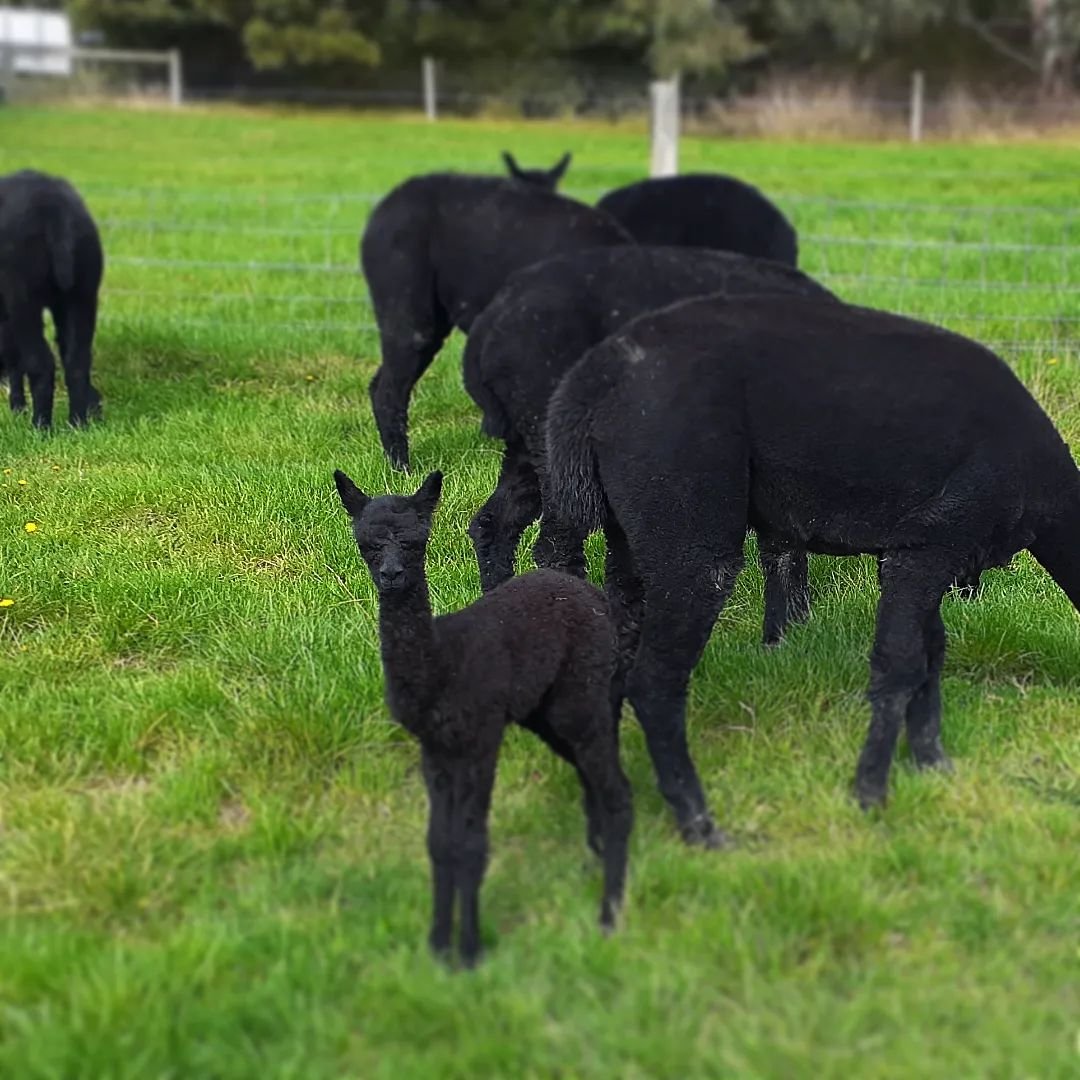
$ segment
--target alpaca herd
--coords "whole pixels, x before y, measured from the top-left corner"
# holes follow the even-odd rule
[[[407,418],[411,391],[454,327],[467,334],[463,383],[482,414],[482,431],[505,444],[498,484],[469,525],[482,585],[482,596],[460,612],[433,617],[424,558],[443,475],[432,472],[414,495],[369,496],[339,470],[334,481],[376,590],[387,707],[419,742],[429,802],[428,846],[434,894],[430,946],[449,956],[458,917],[457,953],[467,966],[480,955],[479,894],[488,854],[487,824],[500,744],[510,723],[529,729],[576,770],[582,787],[588,845],[604,863],[600,926],[613,929],[625,890],[632,811],[630,787],[619,761],[619,725],[625,697],[642,725],[658,784],[687,843],[722,844],[687,742],[688,682],[742,567],[746,534],[754,532],[765,581],[764,644],[776,645],[789,624],[809,617],[808,554],[877,556],[880,593],[869,678],[870,726],[856,770],[855,795],[864,809],[883,803],[901,727],[919,768],[949,768],[941,737],[941,676],[947,643],[939,607],[946,592],[1027,548],[1080,609],[1080,471],[1051,421],[1008,366],[984,346],[930,324],[846,303],[797,268],[798,237],[784,215],[758,190],[732,177],[697,175],[634,183],[589,206],[555,192],[571,155],[547,169],[524,169],[506,153],[507,177],[440,173],[406,179],[372,210],[359,250],[380,336],[381,362],[368,388],[379,440],[393,466],[410,465]],[[90,382],[90,355],[103,262],[96,229],[82,201],[66,182],[26,171],[0,180],[0,374],[8,378],[12,410],[25,408],[24,378],[30,385],[35,425],[51,423],[54,362],[41,328],[44,309],[52,313],[75,426],[97,411],[100,401]],[[603,593],[585,581],[584,540],[599,529],[607,542]],[[535,572],[514,578],[514,560],[522,533],[539,517]]]

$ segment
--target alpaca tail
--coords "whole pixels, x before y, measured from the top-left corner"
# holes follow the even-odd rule
[[[62,212],[52,215],[46,227],[46,239],[48,247],[53,278],[57,287],[63,292],[69,292],[75,285],[75,255],[76,239],[71,215],[65,206]]]
[[[604,343],[589,351],[564,377],[549,401],[546,431],[549,496],[561,517],[569,523],[591,531],[605,525],[607,502],[599,474],[592,436],[593,411],[613,384],[611,358],[607,355],[610,345]]]

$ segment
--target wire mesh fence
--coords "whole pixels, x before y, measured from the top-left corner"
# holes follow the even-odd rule
[[[172,327],[197,340],[201,331],[232,326],[240,333],[278,343],[294,334],[308,345],[355,352],[358,333],[374,331],[374,318],[358,266],[358,241],[366,216],[381,193],[367,192],[333,195],[88,187],[87,192],[101,226],[110,261],[102,315],[107,325]],[[846,299],[927,319],[976,338],[1001,351],[1028,350],[1075,359],[1080,325],[1080,210],[1038,205],[961,206],[916,202],[880,202],[778,194],[775,199],[799,229],[801,266]]]

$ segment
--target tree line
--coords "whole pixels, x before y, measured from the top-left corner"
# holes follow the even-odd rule
[[[905,77],[912,67],[1001,89],[1032,88],[1047,97],[1067,97],[1075,87],[1080,40],[1080,0],[549,0],[319,0],[69,0],[76,27],[118,47],[179,47],[194,82],[264,79],[278,84],[357,88],[413,84],[420,56],[431,55],[475,89],[559,86],[584,74],[628,82],[676,74],[713,94],[748,88],[767,74],[794,71],[883,79]]]

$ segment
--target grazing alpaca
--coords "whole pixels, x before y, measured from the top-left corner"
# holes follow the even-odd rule
[[[584,576],[584,534],[563,522],[543,490],[547,464],[543,429],[549,400],[562,377],[592,347],[642,314],[694,296],[725,294],[734,305],[755,294],[817,295],[824,304],[837,301],[824,287],[792,267],[725,252],[695,249],[625,245],[564,254],[514,273],[472,326],[463,357],[465,388],[483,412],[482,430],[506,443],[498,486],[472,519],[469,531],[475,550],[485,592],[512,577],[515,553],[522,532],[535,517],[541,516],[540,536],[534,549],[537,564]],[[761,551],[766,581],[765,644],[779,643],[788,622],[805,618],[809,612],[806,553]]]
[[[69,398],[70,424],[82,427],[90,416],[100,413],[100,396],[90,381],[93,341],[96,327],[98,296],[105,262],[98,231],[83,200],[67,181],[29,170],[0,177],[0,374],[9,384],[11,410],[18,413],[26,408],[25,380],[29,382],[34,426],[46,429],[52,425],[56,364],[43,330],[43,312],[51,311]]]
[[[532,185],[498,177],[444,173],[414,177],[397,186],[373,209],[361,239],[361,263],[379,327],[382,361],[368,388],[383,448],[394,466],[408,468],[407,412],[412,389],[455,327],[465,332],[512,272],[563,251],[631,242],[629,234],[605,212]]]
[[[532,731],[577,769],[583,787],[588,843],[604,862],[604,888],[599,921],[604,929],[613,929],[623,897],[632,817],[631,790],[619,764],[617,730],[610,699],[614,654],[612,629],[602,594],[583,581],[548,570],[522,576],[458,612],[433,618],[425,571],[425,554],[432,516],[441,491],[442,473],[432,473],[415,495],[370,498],[340,471],[334,474],[341,501],[351,518],[353,535],[379,593],[381,651],[388,707],[396,720],[419,740],[430,807],[428,844],[435,900],[430,945],[440,955],[450,950],[455,896],[461,907],[460,956],[472,966],[480,952],[478,897],[488,854],[487,821],[500,744],[507,724],[516,723]]]
[[[572,155],[567,151],[551,169],[532,169],[520,167],[514,157],[507,151],[503,151],[501,156],[510,177],[523,183],[554,192],[557,188],[571,161]]]
[[[939,605],[951,582],[1007,561],[1026,547],[1080,607],[1080,472],[1053,424],[1009,367],[985,347],[940,328],[879,311],[797,297],[754,298],[738,305],[705,296],[647,315],[592,350],[566,375],[551,400],[548,419],[548,460],[553,491],[569,520],[585,529],[605,527],[609,551],[608,599],[620,628],[620,669],[627,669],[626,692],[644,728],[660,784],[688,840],[709,841],[716,834],[684,736],[687,684],[741,568],[744,533],[751,525],[764,543],[835,555],[874,554],[879,557],[880,598],[870,670],[871,725],[856,773],[855,790],[864,808],[885,801],[891,761],[902,725],[918,767],[948,766],[940,739],[940,676],[947,646]]]
[[[647,179],[610,191],[596,205],[617,219],[640,244],[700,247],[730,251],[796,266],[798,258],[798,243],[795,229],[780,210],[756,188],[734,177],[718,174],[687,174],[681,176]]]

